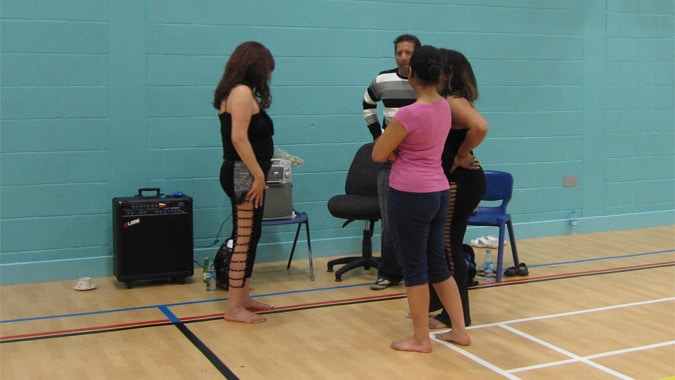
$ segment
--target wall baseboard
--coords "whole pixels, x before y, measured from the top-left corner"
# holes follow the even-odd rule
[[[24,263],[0,264],[0,285],[5,285],[38,282],[71,280],[75,281],[81,276],[104,277],[113,275],[113,256],[101,256],[88,258]],[[578,234],[657,227],[675,224],[675,210],[585,218],[579,218]],[[359,255],[361,250],[361,236],[350,238],[312,240],[312,252],[314,258],[345,255]],[[514,231],[517,239],[526,239],[567,234],[569,228],[566,219],[540,222],[524,223],[514,223]],[[287,243],[259,245],[257,257],[258,262],[285,262],[289,258],[292,242]],[[307,246],[301,238],[298,242],[292,265],[307,266]],[[467,241],[480,236],[498,234],[496,227],[469,227],[466,236]],[[207,256],[214,257],[218,247],[194,250],[195,268]],[[379,233],[373,236],[373,251],[377,253],[380,249]],[[325,268],[314,268],[319,272]]]

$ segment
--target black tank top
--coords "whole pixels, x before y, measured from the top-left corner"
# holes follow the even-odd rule
[[[442,154],[442,165],[445,172],[448,172],[454,163],[454,159],[457,153],[459,148],[462,144],[466,138],[468,130],[466,129],[451,129],[446,140],[444,150]]]
[[[264,111],[260,111],[259,113],[252,115],[248,129],[248,137],[257,160],[261,161],[272,159],[274,152],[274,146],[273,139],[274,129],[272,120]],[[223,148],[223,159],[233,161],[239,161],[241,160],[232,143],[232,119],[230,114],[226,112],[219,115],[221,127],[221,136]]]

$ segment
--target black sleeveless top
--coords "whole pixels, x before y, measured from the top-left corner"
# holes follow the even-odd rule
[[[454,159],[457,153],[459,148],[462,144],[466,138],[467,132],[468,134],[468,129],[451,129],[446,140],[444,149],[442,155],[442,165],[445,172],[448,173],[454,162]]]
[[[272,120],[264,111],[260,111],[259,113],[252,115],[248,129],[248,138],[257,160],[260,161],[271,160],[274,153],[274,146],[273,139],[274,129]],[[232,143],[232,119],[230,114],[226,112],[219,115],[221,127],[221,136],[223,148],[223,159],[233,161],[239,161],[241,160]]]

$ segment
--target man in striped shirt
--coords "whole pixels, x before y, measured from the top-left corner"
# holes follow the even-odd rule
[[[366,124],[374,140],[377,139],[399,108],[413,103],[416,99],[416,93],[408,82],[409,68],[409,61],[415,48],[422,46],[419,40],[415,35],[404,34],[399,36],[394,40],[396,68],[380,72],[370,84],[363,97],[363,111]],[[399,284],[402,278],[401,269],[396,259],[392,243],[389,237],[388,219],[386,214],[387,194],[389,186],[389,175],[391,168],[391,162],[382,164],[377,178],[379,199],[382,218],[381,223],[382,227],[381,236],[381,256],[382,260],[376,282],[371,285],[371,289],[376,290],[384,289],[390,286]],[[377,105],[381,100],[383,107],[383,120],[381,125],[379,119]]]

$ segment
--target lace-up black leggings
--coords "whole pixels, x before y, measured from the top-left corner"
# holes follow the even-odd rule
[[[234,250],[229,267],[229,288],[243,288],[246,280],[252,276],[258,243],[261,237],[264,206],[256,208],[249,202],[245,200],[246,195],[251,188],[253,181],[252,176],[243,162],[225,160],[221,166],[220,175],[220,185],[231,200],[233,229],[231,235],[234,240]],[[271,165],[270,161],[259,162],[264,173],[268,172]]]
[[[458,286],[462,302],[466,327],[471,324],[468,290],[468,278],[467,267],[464,257],[462,245],[467,228],[468,220],[475,208],[480,202],[486,191],[486,181],[483,169],[475,170],[470,170],[458,167],[453,173],[446,173],[451,189],[451,193],[445,229],[445,249],[449,266]],[[440,309],[442,305],[433,287],[430,285],[430,312]],[[450,327],[450,320],[447,312],[444,308],[435,318]]]

